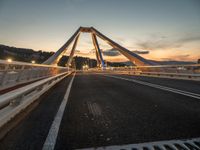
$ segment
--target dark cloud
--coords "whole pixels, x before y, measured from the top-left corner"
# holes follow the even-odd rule
[[[165,37],[167,36],[158,36],[152,37],[145,41],[141,41],[137,43],[138,46],[143,49],[149,49],[151,50],[162,49],[177,48],[182,46],[187,43],[196,41],[200,41],[200,35],[188,35],[186,36],[175,40]]]
[[[117,56],[122,55],[118,50],[113,48],[114,49],[111,49],[103,51],[101,52],[106,56]],[[137,54],[149,54],[149,51],[145,50],[133,50],[132,52],[136,53]]]
[[[133,50],[135,51],[131,51],[137,54],[149,54],[149,51],[145,50]]]
[[[117,56],[121,55],[119,51],[115,49],[111,49],[103,51],[102,50],[103,55],[108,56]]]
[[[185,59],[191,56],[188,54],[184,54],[182,55],[177,55],[174,57],[178,57],[180,59]]]

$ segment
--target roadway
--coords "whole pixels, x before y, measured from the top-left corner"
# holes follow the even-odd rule
[[[142,77],[112,74],[106,75],[99,74],[88,72],[83,73],[76,73],[69,95],[67,103],[60,126],[55,145],[55,150],[64,149],[77,149],[93,147],[139,143],[164,140],[196,138],[200,136],[200,82],[196,81],[175,80],[158,78]],[[72,78],[72,76],[65,79],[54,87],[47,93],[38,100],[38,106],[30,113],[7,135],[0,142],[0,149],[9,150],[20,149],[42,149],[51,127],[55,116],[64,97],[68,86]],[[147,83],[154,83],[150,85]]]

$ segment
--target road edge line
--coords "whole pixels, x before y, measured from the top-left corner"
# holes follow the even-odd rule
[[[62,119],[66,106],[68,100],[72,85],[76,73],[75,72],[69,84],[66,92],[64,96],[63,100],[60,105],[55,117],[54,116],[54,120],[49,130],[48,134],[44,143],[43,146],[42,150],[54,150],[54,148],[56,144],[57,137],[58,135],[59,129]]]
[[[139,84],[144,85],[155,88],[165,91],[167,91],[178,94],[186,96],[197,99],[200,99],[200,98],[199,94],[189,92],[181,90],[180,90],[173,88],[163,86],[159,85],[146,82],[138,80],[130,79],[131,78],[126,78],[110,75],[102,75],[104,76],[113,78],[118,79],[124,80],[126,81],[133,82]]]

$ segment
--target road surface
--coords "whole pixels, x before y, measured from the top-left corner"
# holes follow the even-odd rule
[[[196,138],[200,137],[200,82],[196,81],[191,81],[132,76],[110,74],[106,75],[88,72],[83,73],[76,73],[69,95],[57,136],[55,146],[55,150],[66,149],[77,149],[95,147],[130,144],[157,141],[165,140],[180,139]],[[20,149],[42,149],[60,105],[65,95],[69,84],[72,78],[72,76],[65,79],[54,87],[46,94],[40,98],[38,106],[3,139],[0,141],[0,149],[9,150]]]

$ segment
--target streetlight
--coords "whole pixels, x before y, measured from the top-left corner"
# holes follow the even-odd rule
[[[33,64],[35,64],[35,61],[33,60],[30,62]]]
[[[13,61],[11,60],[13,59],[9,58],[8,57],[7,62],[11,63]]]

